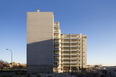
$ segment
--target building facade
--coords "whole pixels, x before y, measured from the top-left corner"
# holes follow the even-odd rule
[[[79,68],[86,68],[87,60],[87,56],[86,58],[87,52],[87,37],[86,35],[78,34],[62,34],[60,29],[59,22],[55,22],[55,25],[54,22],[54,17],[53,12],[39,12],[39,10],[36,12],[28,12],[27,15],[27,64],[28,72],[40,72],[44,73],[51,72],[56,72],[60,73],[63,72],[73,72],[79,70],[81,69]]]
[[[54,52],[54,30],[53,32],[54,24],[54,17],[53,12],[39,12],[39,10],[36,12],[27,12],[27,68],[28,72],[33,72],[48,73],[48,72],[52,73],[53,71],[53,66],[54,56],[53,58]]]
[[[87,62],[87,44],[86,46],[87,42],[87,37],[86,35],[78,34],[61,34],[61,31],[59,26],[59,22],[55,22],[54,29],[54,71],[57,72],[76,72],[76,71],[81,69],[82,68],[86,68]]]

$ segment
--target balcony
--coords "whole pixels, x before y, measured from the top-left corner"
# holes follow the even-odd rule
[[[70,67],[70,65],[63,65],[63,67]]]
[[[70,45],[70,47],[74,47],[77,48],[78,47],[77,43],[76,45]]]
[[[68,55],[65,54],[61,56],[65,57],[69,56],[68,57],[71,55],[67,54]]]
[[[62,47],[70,47],[70,45],[62,45]]]
[[[65,60],[68,61],[68,60],[71,61],[79,61],[81,59],[77,57],[65,57],[63,56],[62,60],[65,61]]]
[[[70,65],[70,67],[77,67],[79,65]]]
[[[79,59],[75,58],[70,58],[70,60],[76,60],[77,61]]]
[[[70,47],[71,50],[75,50],[79,49],[75,46],[76,47]]]
[[[71,51],[72,54],[77,54],[79,52],[75,51]]]
[[[79,55],[75,54],[70,54],[70,56],[76,56],[77,57]]]
[[[74,45],[78,46],[78,43],[72,43],[69,45],[76,46]]]
[[[80,44],[82,42],[77,42],[77,44]]]
[[[60,33],[60,30],[55,30],[54,33]]]
[[[66,41],[62,41],[62,44],[70,44],[70,42]]]
[[[79,42],[72,42],[72,41],[69,43],[76,44]]]
[[[70,54],[70,52],[62,52],[62,54]]]
[[[60,37],[58,36],[54,36],[54,39],[60,39]]]
[[[65,53],[70,52],[69,50],[64,50],[66,51],[61,50]]]
[[[62,60],[70,60],[70,58],[62,58]]]
[[[68,37],[62,37],[62,41],[65,40],[70,40],[70,38]]]
[[[81,63],[77,62],[71,62],[71,65],[79,65]]]
[[[54,62],[54,66],[58,66],[59,65],[58,62]]]
[[[62,62],[62,64],[66,64],[75,65],[79,64],[79,63],[75,61],[76,62],[66,61],[68,62],[64,61],[66,62]]]
[[[70,55],[70,53],[67,53],[63,52],[62,55]]]
[[[75,37],[70,37],[70,39],[78,40],[77,39],[79,38]]]
[[[77,49],[72,49],[69,51],[77,51]]]
[[[76,53],[70,53],[70,55],[79,55]]]
[[[69,54],[62,54],[63,57],[69,57],[71,55]]]
[[[62,64],[70,64],[70,62],[62,62]]]
[[[58,59],[54,59],[54,62],[59,62],[59,60]]]
[[[62,49],[70,49],[70,47],[68,46],[62,46]]]
[[[70,62],[70,64],[77,64],[77,62]]]
[[[60,44],[60,42],[54,42],[55,46],[56,45]]]
[[[55,22],[54,28],[57,27],[59,28],[59,24],[56,24]]]
[[[69,53],[70,49],[66,49],[62,48],[62,51],[65,52],[66,51],[67,52],[68,51]]]
[[[54,54],[59,54],[59,52],[54,52]]]
[[[70,41],[70,39],[62,39],[62,41]]]
[[[60,65],[55,64],[52,66],[57,67]]]
[[[73,51],[70,52],[72,53],[77,53],[78,51],[77,50],[73,50]]]

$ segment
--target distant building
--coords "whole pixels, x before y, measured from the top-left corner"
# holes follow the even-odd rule
[[[39,10],[36,12],[27,12],[27,64],[28,72],[39,72],[44,73],[51,72],[49,73],[56,72],[72,72],[76,70],[80,70],[80,68],[86,68],[87,60],[87,56],[86,58],[87,52],[87,37],[86,35],[78,34],[61,34],[60,25],[59,27],[59,22],[55,22],[55,25],[54,22],[54,17],[53,12],[39,12]]]

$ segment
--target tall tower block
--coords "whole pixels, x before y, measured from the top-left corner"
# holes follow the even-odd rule
[[[54,17],[53,12],[39,12],[39,10],[36,11],[38,12],[27,12],[27,66],[28,72],[33,72],[48,73],[48,72],[51,73],[53,72],[53,60],[54,56],[53,58],[54,52],[54,38],[53,40],[54,34]]]

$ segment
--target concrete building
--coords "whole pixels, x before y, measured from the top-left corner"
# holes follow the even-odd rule
[[[59,27],[59,22],[55,22],[55,25],[54,23],[54,19],[53,12],[39,12],[39,10],[36,12],[28,12],[27,15],[27,62],[28,70],[29,72],[33,71],[47,73],[48,71],[50,72],[54,71],[55,72],[75,72],[73,71],[78,70],[81,68],[86,68],[87,60],[87,56],[86,58],[87,52],[87,37],[86,35],[78,34],[61,34],[60,25]]]
[[[61,51],[62,53],[61,48],[61,31],[59,26],[59,22],[55,22],[54,29],[54,72],[62,72],[61,68],[62,70],[62,65],[61,60],[62,62],[62,55]]]
[[[80,69],[81,68],[86,68],[86,35],[76,34],[61,34],[61,37],[62,41],[61,39],[62,48],[61,46],[62,50],[61,48],[62,54],[62,66],[63,72],[75,72],[75,71]]]
[[[53,12],[39,12],[39,10],[36,11],[38,12],[27,12],[27,66],[28,72],[37,72],[46,73],[51,72],[49,73],[53,72],[53,62],[54,58],[53,60],[54,46],[54,31],[53,33],[54,25],[54,17]]]
[[[86,46],[87,42],[87,37],[86,35],[78,34],[61,34],[61,31],[59,26],[59,22],[55,22],[54,29],[54,71],[57,72],[74,72],[82,68],[86,68],[87,62],[86,63],[87,59],[87,44]]]

